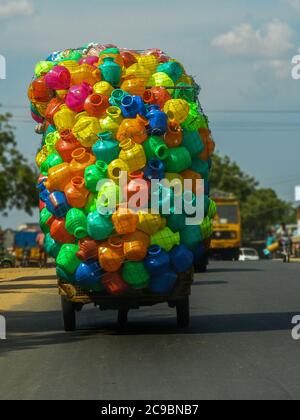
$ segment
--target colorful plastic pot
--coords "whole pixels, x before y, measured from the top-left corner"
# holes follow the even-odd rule
[[[163,249],[168,252],[170,252],[173,247],[180,244],[180,236],[179,232],[174,233],[170,228],[167,227],[162,230],[151,236],[151,245],[157,245],[161,247]]]
[[[124,237],[124,253],[126,260],[131,261],[142,261],[146,257],[148,249],[150,242],[149,236],[140,231],[136,231],[132,234],[128,235]]]
[[[158,60],[156,56],[154,55],[141,55],[137,57],[138,63],[145,68],[152,74],[155,72],[158,65]]]
[[[33,103],[48,103],[54,96],[54,91],[48,87],[47,82],[46,84],[45,75],[34,80],[31,84],[28,91],[28,96],[29,100]]]
[[[121,142],[129,138],[130,138],[136,143],[141,144],[147,139],[148,135],[147,130],[147,126],[149,125],[149,121],[145,118],[139,115],[134,119],[124,119],[121,124],[118,131],[116,139]]]
[[[157,136],[151,136],[143,143],[145,153],[148,161],[154,158],[155,159],[161,160],[163,161],[167,159],[169,155],[169,150],[165,143],[164,143],[163,139]]]
[[[182,244],[184,244],[187,248],[192,249],[196,247],[199,243],[203,241],[202,233],[199,225],[188,225],[190,226],[186,226],[184,230],[180,232],[180,239]]]
[[[79,247],[79,251],[77,252],[77,256],[80,260],[84,262],[89,261],[94,261],[98,259],[98,249],[101,243],[90,238],[87,237],[78,242]]]
[[[131,79],[128,79],[123,82],[121,86],[121,89],[131,95],[135,95],[138,96],[143,97],[144,94],[146,89],[146,83],[144,79],[140,78],[135,78]]]
[[[186,148],[181,146],[182,147],[173,148],[169,149],[169,155],[167,159],[165,160],[166,170],[168,172],[172,172],[179,173],[191,167],[192,163],[192,161],[191,156],[189,152]]]
[[[117,272],[121,269],[124,261],[123,240],[117,237],[110,237],[106,243],[100,245],[98,249],[98,254],[99,262],[101,266],[105,271],[110,273]]]
[[[207,127],[207,119],[204,115],[199,112],[199,107],[197,103],[190,103],[190,109],[189,114],[187,118],[182,125],[182,126],[188,130],[193,131],[198,130],[202,127]]]
[[[97,197],[96,204],[97,211],[101,214],[106,215],[112,215],[115,210],[117,205],[123,200],[122,193],[119,186],[115,183],[110,180],[102,184]]]
[[[94,117],[99,118],[105,113],[107,109],[110,105],[107,96],[93,93],[86,100],[84,105],[84,109],[89,115],[90,116]]]
[[[88,166],[85,170],[84,179],[86,188],[91,192],[96,193],[97,191],[97,186],[100,180],[106,179],[108,175],[107,172],[108,167],[106,163],[102,161],[98,160],[95,165]]]
[[[78,85],[84,82],[88,83],[91,87],[95,85],[97,82],[101,81],[101,74],[99,70],[93,65],[89,65],[88,63],[84,63],[82,64],[77,66],[71,74],[71,81],[72,85]]]
[[[166,133],[168,124],[168,118],[166,114],[160,110],[159,106],[157,105],[150,105],[149,107],[149,111],[146,115],[146,117],[149,121],[149,131],[151,135],[162,136]]]
[[[49,61],[41,61],[39,62],[38,62],[35,68],[35,75],[37,78],[42,76],[46,74],[53,68],[54,65],[55,64]]]
[[[157,232],[165,227],[165,223],[163,218],[162,218],[160,214],[154,214],[143,211],[141,211],[137,214],[139,214],[139,220],[138,229],[142,231],[150,236],[156,234]]]
[[[129,284],[125,283],[120,273],[105,273],[102,277],[101,279],[102,283],[106,290],[110,295],[117,295],[115,296],[121,295],[125,293],[129,290]]]
[[[126,69],[125,75],[125,79],[139,78],[144,80],[147,83],[149,79],[151,74],[149,70],[145,67],[137,62]]]
[[[63,269],[66,273],[71,275],[75,273],[78,267],[81,263],[76,254],[78,251],[78,246],[76,245],[68,244],[64,244],[61,248],[58,255],[56,260],[56,264]]]
[[[178,81],[183,74],[184,71],[181,65],[177,62],[173,61],[168,61],[170,62],[163,63],[158,66],[156,71],[166,73],[172,80],[175,84]]]
[[[71,130],[66,130],[60,133],[60,139],[56,142],[55,147],[56,150],[62,158],[64,162],[66,162],[70,163],[72,159],[72,153],[77,149],[81,147],[81,145],[73,134]]]
[[[184,171],[180,173],[180,174],[183,179],[184,180],[188,180],[192,182],[192,188],[191,188],[194,194],[197,196],[201,195],[203,192],[203,186],[201,182],[202,177],[201,176],[200,174],[189,169],[188,169]]]
[[[66,228],[68,232],[72,235],[73,235],[78,239],[82,239],[86,237],[87,235],[87,218],[85,214],[82,210],[75,208],[73,208],[68,211],[66,218]]]
[[[83,177],[85,172],[86,168],[96,163],[96,158],[92,153],[86,152],[86,148],[77,148],[72,154],[72,160],[70,164],[70,171],[73,177],[79,176]]]
[[[45,161],[41,164],[40,169],[43,174],[47,174],[49,170],[50,169],[62,164],[64,162],[60,155],[56,153],[53,153],[49,155]]]
[[[207,179],[209,175],[209,167],[207,162],[202,160],[198,158],[194,158],[191,165],[190,165],[192,170],[198,173],[203,177],[201,178]]]
[[[47,85],[50,89],[57,90],[66,90],[70,88],[71,82],[71,75],[69,71],[66,67],[60,66],[54,66],[45,76],[45,80]]]
[[[52,240],[50,233],[49,233],[45,235],[44,245],[44,249],[47,255],[48,255],[51,257],[56,259],[59,253],[61,248],[61,244],[57,243],[53,238]]]
[[[114,160],[118,158],[120,152],[119,143],[115,140],[114,139],[113,134],[110,132],[104,132],[100,134],[99,135],[99,139],[93,146],[92,150],[97,160],[100,160],[105,162],[108,164],[112,162]]]
[[[65,217],[70,207],[69,207],[65,194],[59,191],[56,191],[51,193],[50,194],[46,203],[47,207],[48,211],[49,211],[57,218],[61,218]]]
[[[119,86],[121,78],[122,70],[121,66],[115,62],[114,58],[112,57],[105,57],[101,66],[100,64],[100,70],[102,75],[102,79],[107,82],[111,84],[113,86]]]
[[[54,122],[57,129],[60,133],[66,130],[72,130],[74,126],[76,121],[75,116],[76,118],[76,113],[70,109],[65,105],[62,105],[59,110],[60,111],[57,111],[53,117]]]
[[[130,169],[127,164],[127,163],[120,159],[117,159],[113,161],[108,165],[108,175],[110,179],[117,183],[119,183],[122,171],[124,174],[124,172],[128,174],[130,173]]]
[[[183,137],[183,131],[181,127],[177,122],[173,121],[168,121],[167,131],[164,136],[164,140],[166,144],[169,148],[173,148],[178,147],[182,145]]]
[[[53,98],[48,104],[46,109],[45,116],[46,120],[52,125],[54,124],[54,118],[55,114],[59,111],[64,102],[61,99],[57,98]]]
[[[116,232],[120,235],[132,234],[136,231],[139,220],[139,219],[138,215],[134,213],[125,207],[121,205],[120,205],[117,210],[112,216],[112,221],[114,225]]]
[[[215,144],[211,134],[211,131],[208,129],[199,129],[199,133],[201,137],[202,141],[204,145],[204,149],[202,153],[199,156],[200,159],[207,161],[212,155],[215,149]]]
[[[173,99],[168,101],[167,101],[163,109],[166,114],[171,121],[175,121],[180,124],[182,124],[187,118],[189,114],[190,108],[190,107],[189,103],[184,100],[178,99]]]
[[[183,273],[187,271],[193,267],[194,260],[194,256],[192,252],[184,245],[179,245],[181,246],[174,247],[170,253],[171,267],[174,272],[179,273]]]
[[[172,97],[168,91],[163,87],[152,87],[151,89],[147,89],[144,93],[143,98],[145,103],[150,104],[157,105],[162,109],[163,109],[166,102],[172,99]]]
[[[85,186],[85,182],[84,178],[80,177],[74,177],[71,181],[66,187],[64,191],[69,205],[76,208],[81,209],[85,207],[87,203],[89,192],[86,188]]]
[[[91,87],[88,83],[84,82],[83,83],[79,85],[75,85],[70,88],[66,97],[66,104],[70,110],[75,111],[73,112],[79,113],[83,111],[85,102],[88,97],[92,92],[92,88]]]
[[[150,274],[152,276],[159,276],[163,274],[167,271],[168,271],[170,264],[170,258],[169,254],[160,247],[155,245],[153,245],[148,249],[148,253],[146,258],[145,259],[144,263],[147,270]]]
[[[88,116],[83,114],[84,115],[79,115],[76,123],[72,130],[75,137],[76,137],[83,147],[88,148],[92,147],[98,139],[98,134],[101,130],[100,125],[98,118]]]
[[[45,235],[50,232],[50,227],[52,222],[55,220],[53,216],[46,207],[43,207],[40,211],[40,227],[42,231]],[[44,202],[43,204],[45,204]]]
[[[176,84],[176,86],[179,89],[175,89],[174,95],[174,99],[181,99],[185,100],[189,103],[196,102],[197,95],[197,91],[196,86],[181,82]],[[180,89],[180,88],[184,88],[185,89]]]
[[[55,219],[51,225],[50,233],[53,240],[54,239],[57,243],[64,244],[74,244],[75,242],[75,237],[67,232],[66,227],[65,219]]]
[[[217,213],[217,205],[215,201],[211,200],[210,201],[209,207],[207,215],[210,219],[214,219]]]
[[[149,282],[149,288],[151,292],[160,295],[169,295],[172,291],[174,288],[177,281],[177,274],[171,271],[166,271],[168,272],[163,273],[158,276],[151,277],[150,281]]]
[[[95,212],[90,213],[87,218],[87,227],[88,235],[93,239],[100,241],[106,240],[113,232],[114,228],[113,224],[110,217],[102,215],[100,215],[97,211],[93,211]]]
[[[55,153],[55,150],[56,144],[60,137],[59,133],[56,131],[51,133],[50,133],[46,136],[44,141],[45,143],[45,145],[49,154],[54,153]]]
[[[200,226],[201,234],[203,239],[205,240],[211,237],[213,233],[213,222],[210,218],[206,216]]]
[[[128,203],[128,208],[129,208],[137,212],[139,210],[148,208],[150,190],[151,186],[150,187],[149,182],[145,181],[144,176],[144,172],[139,171],[128,174],[130,180],[125,190],[123,199]]]
[[[108,97],[110,97],[110,96],[114,89],[109,83],[105,81],[103,81],[96,83],[93,87],[93,89],[94,93],[104,95]]]
[[[120,109],[116,107],[112,106],[106,109],[106,116],[100,120],[101,131],[104,132],[111,132],[115,138],[118,131],[120,125],[122,121],[122,113]]]
[[[137,289],[137,290],[146,288],[147,287],[149,283],[150,275],[146,269],[143,262],[131,262],[127,261],[124,265],[122,272],[122,276],[125,282],[130,285],[133,289]]]
[[[164,163],[160,160],[156,159],[150,159],[147,164],[143,171],[145,179],[152,180],[152,179],[159,180],[159,181],[165,178],[165,167]]]
[[[104,273],[98,262],[88,262],[80,264],[76,271],[75,281],[75,285],[85,290],[99,291],[103,290],[103,287],[101,281],[102,276]]]
[[[204,148],[201,138],[198,131],[189,131],[185,128],[183,131],[183,140],[182,145],[187,148],[188,152],[189,151],[192,158],[196,157],[198,155],[203,152]]]
[[[137,63],[137,59],[135,57],[131,52],[127,51],[123,51],[119,54],[121,54],[124,64],[124,67],[127,68]]]
[[[133,172],[141,170],[145,167],[147,161],[146,156],[144,150],[142,146],[134,142],[130,139],[126,139],[120,143],[120,147],[121,151],[120,152],[119,157],[122,161],[126,163],[129,169],[129,172]]]
[[[122,113],[124,118],[136,118],[137,114],[144,116],[147,114],[146,108],[143,101],[141,97],[139,96],[126,95],[122,100],[121,107]]]
[[[111,106],[114,106],[120,108],[122,103],[123,98],[128,95],[128,92],[123,90],[124,89],[116,89],[114,90],[113,90],[109,99],[109,102]]]
[[[173,81],[166,73],[162,72],[155,72],[150,78],[148,84],[152,87],[172,87],[174,86],[174,82]],[[172,95],[173,91],[173,89],[170,89],[168,90],[171,95]]]

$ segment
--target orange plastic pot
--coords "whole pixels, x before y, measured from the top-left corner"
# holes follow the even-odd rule
[[[61,133],[60,134],[60,138],[57,142],[55,146],[56,150],[65,162],[71,162],[72,158],[72,153],[77,149],[81,147],[81,145],[73,134],[71,130],[66,130]]]
[[[192,182],[192,190],[195,195],[198,196],[202,194],[203,194],[203,189],[200,182],[199,184],[199,182],[202,178],[201,175],[189,169],[184,171],[180,174],[183,179],[186,180],[191,180]]]
[[[204,147],[204,151],[199,155],[199,159],[207,161],[211,156],[214,152],[215,148],[215,143],[212,137],[211,132],[209,129],[202,128],[198,130],[205,148]]]
[[[118,131],[117,136],[116,135],[117,140],[121,142],[129,138],[131,138],[135,143],[142,144],[146,140],[148,136],[146,127],[149,125],[149,121],[145,118],[139,115],[134,119],[124,119],[121,124]]]
[[[141,231],[137,231],[130,235],[127,235],[124,239],[124,255],[126,260],[133,261],[142,261],[146,257],[148,249],[150,245],[150,239],[148,235]]]
[[[113,214],[112,219],[116,232],[120,235],[124,235],[128,234],[133,233],[136,231],[138,223],[139,223],[139,216],[128,209],[120,205],[116,212]]]
[[[117,273],[107,273],[102,276],[101,280],[103,285],[108,293],[112,295],[121,295],[126,292],[130,288],[128,284],[124,282],[123,278],[122,278],[121,274]]]
[[[55,240],[57,242],[61,244],[74,244],[76,240],[74,236],[69,234],[66,229],[65,223],[65,219],[55,219],[52,223],[50,229],[51,238]]]
[[[48,122],[52,125],[54,125],[54,119],[53,119],[56,113],[59,111],[60,107],[64,103],[62,99],[57,98],[53,98],[49,103],[47,106],[45,114],[45,117],[47,121]]]
[[[50,191],[59,191],[63,192],[66,186],[71,180],[72,176],[70,166],[68,163],[63,163],[61,164],[49,169],[48,174],[48,178],[46,182],[45,183],[45,187]]]
[[[144,79],[140,78],[131,78],[133,79],[128,79],[123,82],[121,86],[121,89],[129,94],[143,97],[144,94],[146,89],[146,83]]]
[[[85,262],[88,261],[93,260],[97,260],[98,258],[98,249],[100,245],[100,242],[94,240],[89,238],[85,238],[79,242],[79,250],[76,255],[81,260]]]
[[[91,116],[94,117],[99,118],[103,115],[104,115],[108,107],[110,106],[109,101],[107,96],[98,94],[91,94],[86,100],[84,106],[85,111]]]
[[[84,173],[86,168],[89,166],[93,165],[96,161],[96,157],[92,154],[88,152],[87,152],[85,148],[77,148],[72,154],[72,160],[70,164],[70,169],[73,177],[80,176],[80,177],[84,177]]]
[[[143,98],[145,103],[157,105],[159,105],[162,110],[166,102],[172,99],[171,95],[170,94],[164,87],[152,87],[151,89],[147,89],[144,94]]]
[[[83,177],[78,176],[73,178],[72,178],[71,182],[67,185],[64,191],[69,205],[72,207],[77,208],[84,208],[86,205],[88,200],[89,192],[85,187],[85,181]]]
[[[48,103],[54,96],[54,91],[48,88],[47,83],[46,85],[45,77],[40,77],[36,79],[35,79],[31,84],[28,91],[28,97],[31,102],[36,103]]]
[[[99,263],[104,270],[110,273],[116,272],[120,270],[124,261],[123,240],[117,237],[110,237],[107,242],[101,245],[98,250]]]
[[[137,63],[137,61],[135,57],[132,53],[128,51],[123,51],[125,52],[121,52],[121,56],[123,60],[124,63],[124,67],[127,68]]]
[[[182,144],[183,138],[183,131],[181,127],[177,122],[173,121],[169,121],[167,131],[164,137],[165,142],[168,147],[171,148],[178,147]]]

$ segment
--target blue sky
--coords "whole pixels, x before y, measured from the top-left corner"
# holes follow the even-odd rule
[[[294,186],[300,183],[300,171],[299,167],[300,145],[299,97],[300,82],[291,78],[291,61],[293,56],[300,53],[300,0],[255,0],[251,2],[243,0],[212,0],[158,1],[145,2],[134,0],[108,2],[100,0],[79,1],[9,0],[0,0],[0,54],[7,58],[7,80],[0,80],[0,102],[5,110],[14,111],[18,143],[25,156],[33,161],[39,139],[34,133],[34,124],[30,123],[27,107],[26,91],[36,62],[42,59],[55,50],[79,46],[92,41],[117,44],[122,47],[143,48],[159,47],[183,62],[189,73],[195,76],[202,87],[200,100],[209,116],[219,152],[229,155],[251,174],[257,177],[262,186],[270,186],[276,189],[282,198],[293,201]],[[8,219],[0,218],[0,224],[4,227],[16,225],[31,219],[20,212],[12,212]]]

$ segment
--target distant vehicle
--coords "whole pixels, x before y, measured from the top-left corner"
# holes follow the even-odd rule
[[[14,267],[15,265],[15,259],[12,254],[11,254],[5,250],[0,250],[0,268],[5,268],[5,269]]]
[[[211,198],[217,203],[217,214],[214,223],[214,230],[211,245],[211,254],[213,258],[228,260],[239,260],[239,252],[241,245],[241,225],[240,204],[233,193],[216,192],[211,195]]]
[[[255,249],[251,248],[241,248],[240,251],[239,261],[245,262],[246,261],[259,261],[260,259],[258,253]]]

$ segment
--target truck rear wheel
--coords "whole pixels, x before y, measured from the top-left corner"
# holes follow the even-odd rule
[[[127,325],[128,321],[128,316],[129,310],[127,309],[120,309],[118,312],[118,323],[120,327],[125,327]]]
[[[63,295],[61,298],[62,312],[63,316],[64,330],[67,332],[72,332],[76,330],[76,313],[74,304],[65,297]]]
[[[179,328],[187,328],[190,324],[190,306],[189,297],[186,297],[176,303],[177,320],[177,324]]]

